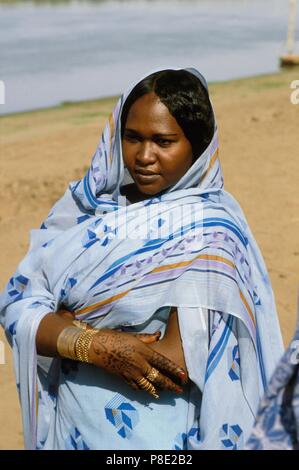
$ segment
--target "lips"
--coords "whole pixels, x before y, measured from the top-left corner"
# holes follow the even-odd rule
[[[140,170],[137,169],[135,170],[136,174],[140,174],[146,176],[154,176],[158,175],[158,174],[154,172],[149,170],[144,170],[142,169]]]
[[[141,183],[148,184],[154,182],[159,176],[159,174],[150,172],[141,172],[137,171],[135,172],[136,176],[136,179]]]

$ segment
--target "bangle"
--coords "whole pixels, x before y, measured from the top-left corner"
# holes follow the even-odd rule
[[[82,330],[87,330],[88,328],[88,326],[86,322],[83,322],[79,320],[75,320],[71,323],[75,326],[81,329]]]
[[[81,331],[76,341],[75,348],[76,359],[82,362],[91,363],[89,356],[89,352],[92,341],[94,335],[98,334],[99,330],[95,329],[91,328],[93,329],[89,329]]]
[[[74,326],[70,326],[63,329],[59,335],[57,341],[57,350],[60,356],[64,358],[68,358],[73,360],[77,360],[75,346],[80,335],[81,331],[80,329]]]

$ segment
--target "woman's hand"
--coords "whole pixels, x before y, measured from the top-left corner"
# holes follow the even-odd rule
[[[102,329],[93,338],[89,353],[90,360],[95,365],[121,377],[135,390],[140,390],[138,383],[141,379],[146,379],[148,374],[153,370],[153,368],[157,370],[156,377],[150,381],[156,387],[173,391],[178,393],[182,393],[182,388],[173,381],[177,379],[181,385],[186,381],[184,370],[166,357],[150,348],[147,344],[139,340],[137,336],[128,333],[107,329]],[[140,387],[145,389],[147,387]]]

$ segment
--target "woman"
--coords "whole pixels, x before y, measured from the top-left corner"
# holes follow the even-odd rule
[[[22,409],[26,448],[46,449],[240,449],[249,435],[259,400],[282,349],[282,345],[271,287],[262,258],[238,204],[223,188],[223,180],[218,155],[217,127],[205,80],[195,69],[159,71],[143,79],[119,100],[104,131],[88,172],[82,180],[72,183],[64,196],[54,207],[40,229],[32,232],[30,249],[1,298],[1,320],[13,349]]]

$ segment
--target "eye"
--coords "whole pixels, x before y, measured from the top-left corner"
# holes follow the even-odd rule
[[[166,147],[172,144],[173,142],[172,140],[160,138],[155,141],[159,144],[157,145],[159,145],[163,147]]]
[[[141,140],[140,139],[138,136],[130,134],[124,134],[124,139],[130,142],[135,143]]]

